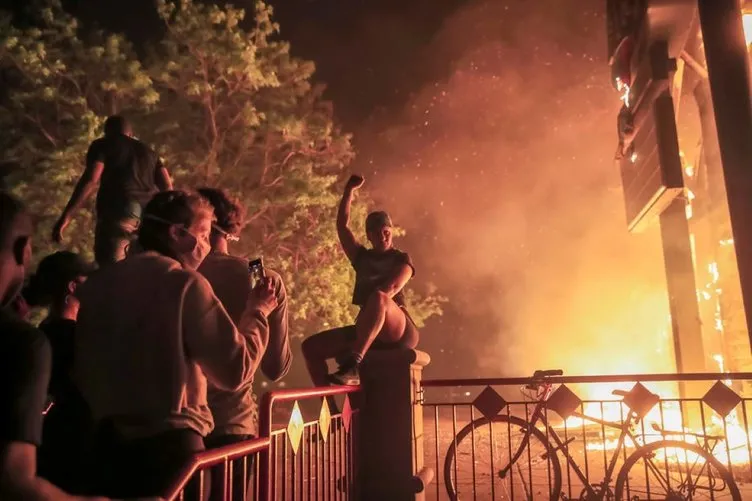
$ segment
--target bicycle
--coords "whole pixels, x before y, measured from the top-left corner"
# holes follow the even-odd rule
[[[591,484],[570,451],[569,446],[576,438],[565,435],[564,441],[547,419],[546,402],[553,392],[554,386],[547,378],[564,374],[561,370],[535,371],[531,383],[522,388],[523,396],[528,391],[534,393],[535,408],[528,420],[509,414],[499,414],[490,419],[485,417],[474,420],[459,431],[447,451],[444,464],[445,487],[452,501],[459,499],[452,472],[457,480],[457,467],[455,463],[458,447],[468,436],[471,440],[473,477],[475,477],[475,437],[483,427],[489,427],[491,446],[492,494],[494,489],[494,425],[503,427],[510,435],[504,447],[510,458],[499,463],[498,477],[508,482],[506,489],[507,497],[501,496],[496,499],[525,500],[633,501],[652,500],[678,501],[701,499],[704,494],[710,499],[727,499],[741,501],[740,491],[731,473],[712,453],[713,448],[724,437],[666,431],[656,425],[652,426],[663,438],[657,441],[639,445],[639,435],[633,429],[644,417],[628,407],[626,419],[621,423],[600,419],[575,412],[571,415],[587,422],[619,431],[618,441],[606,468],[605,477],[600,483]],[[562,473],[558,452],[563,456],[583,487],[578,498],[570,498],[562,493]],[[697,472],[681,475],[679,481],[672,481],[672,477],[682,465],[688,466],[699,462],[703,463]],[[543,486],[534,486],[532,469],[542,466]],[[681,440],[672,440],[665,438],[672,435],[694,436],[703,446]],[[664,489],[664,493],[657,495],[651,488],[651,474],[657,477],[657,487]],[[614,490],[611,486],[620,454],[626,458],[618,471]],[[516,445],[512,444],[512,431],[521,431],[521,441]],[[637,449],[626,457],[626,443],[628,439]],[[624,397],[630,392],[614,390],[613,395]],[[647,482],[647,492],[640,491],[640,480]],[[515,487],[522,491],[523,497],[515,497]],[[526,461],[530,462],[526,469],[519,464]],[[535,445],[540,451],[533,451]]]

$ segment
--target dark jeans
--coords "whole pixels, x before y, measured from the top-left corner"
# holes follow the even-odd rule
[[[98,214],[95,230],[94,254],[97,264],[101,267],[117,262],[125,258],[128,248],[135,236],[140,224],[141,206],[135,202],[121,212]]]
[[[235,501],[242,501],[253,498],[248,494],[254,466],[254,456],[246,458],[240,458],[236,459],[231,462],[231,480],[228,488],[232,488],[232,498],[226,498]],[[205,439],[207,449],[213,449],[254,439],[255,437],[251,435],[210,435]],[[211,488],[210,501],[223,501],[222,492],[222,486],[224,483],[224,466],[221,464],[213,468],[211,475]]]
[[[96,476],[100,482],[98,493],[113,498],[127,498],[157,496],[163,496],[179,477],[193,455],[205,450],[203,438],[193,430],[185,429],[176,429],[146,438],[126,440],[119,436],[112,426],[106,424],[98,430]],[[200,500],[197,478],[194,478],[185,489],[185,500]],[[210,484],[209,478],[204,478],[205,492],[207,494]]]

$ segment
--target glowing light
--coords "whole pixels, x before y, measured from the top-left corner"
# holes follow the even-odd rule
[[[693,177],[695,173],[694,168],[692,165],[686,165],[684,171],[685,169],[685,174],[689,177]]]
[[[630,157],[630,161],[635,164],[638,157],[638,156],[636,152],[633,152]]]
[[[722,246],[730,246],[734,244],[734,242],[733,238],[728,238],[730,239],[724,239],[719,241],[719,244]]]
[[[618,77],[616,79],[616,86],[618,91],[622,92],[620,99],[628,109],[630,106],[630,92],[631,90],[629,85]]]
[[[748,47],[752,42],[752,12],[747,12],[742,15],[745,38]]]
[[[719,279],[719,275],[718,266],[717,262],[711,262],[708,266],[708,271],[711,275],[713,279],[713,283],[716,283]]]

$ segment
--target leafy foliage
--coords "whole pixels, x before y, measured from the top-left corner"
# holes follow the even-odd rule
[[[48,233],[82,171],[85,152],[108,114],[124,111],[131,119],[140,138],[155,146],[176,179],[176,187],[220,186],[239,198],[248,208],[247,226],[233,252],[248,256],[260,255],[284,276],[289,290],[294,333],[302,335],[353,321],[354,309],[349,304],[354,274],[339,248],[334,222],[343,171],[354,156],[350,136],[336,127],[332,106],[322,98],[324,87],[311,82],[315,64],[291,56],[289,43],[275,39],[279,27],[272,21],[272,8],[257,1],[252,20],[246,20],[244,10],[229,6],[221,7],[184,0],[178,2],[159,0],[155,6],[167,30],[143,64],[123,36],[95,32],[83,40],[76,20],[62,10],[58,0],[46,0],[36,27],[19,30],[7,17],[0,20],[0,62],[9,85],[0,107],[0,123],[8,133],[2,140],[3,156],[21,166],[10,179],[11,188],[40,216],[38,250],[48,251]],[[88,252],[92,246],[92,215],[89,211],[78,217],[67,233],[74,247]],[[428,316],[441,313],[441,298],[432,294],[424,299],[411,291],[411,310],[420,324]],[[361,236],[368,202],[353,207],[353,228]]]

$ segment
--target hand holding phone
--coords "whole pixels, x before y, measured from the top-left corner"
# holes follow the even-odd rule
[[[259,258],[254,260],[249,261],[248,269],[251,281],[252,288],[256,288],[258,284],[266,281],[266,276],[263,264],[263,258]]]
[[[276,308],[278,304],[273,287],[265,272],[262,257],[254,260],[249,261],[248,269],[251,280],[252,291],[249,299],[251,307],[259,311],[266,317]]]

